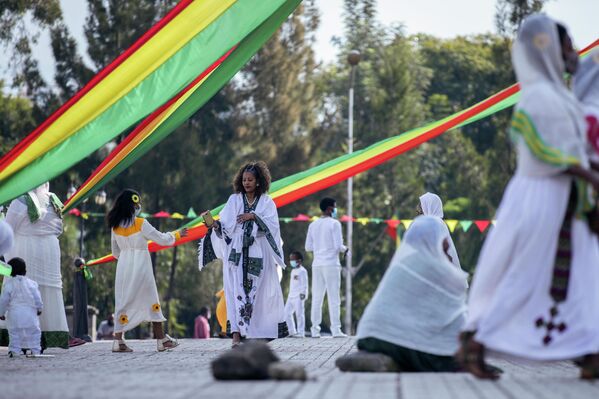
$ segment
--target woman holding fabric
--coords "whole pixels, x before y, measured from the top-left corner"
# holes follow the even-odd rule
[[[459,369],[453,357],[458,345],[458,335],[466,319],[467,274],[454,266],[448,257],[449,233],[446,226],[438,217],[421,216],[416,218],[407,231],[385,274],[359,322],[357,332],[357,346],[360,352],[337,359],[337,366],[344,371],[382,371],[427,372],[453,372]],[[379,356],[371,353],[388,355],[395,363],[387,370],[378,367],[385,361]]]
[[[233,185],[234,190],[220,214],[220,220],[214,221],[208,211],[203,214],[210,231],[200,243],[199,252],[199,269],[218,258],[223,260],[223,275],[228,324],[227,329],[232,334],[233,346],[238,346],[242,337],[272,339],[286,337],[288,333],[284,315],[284,302],[277,272],[277,266],[285,267],[281,242],[278,215],[275,203],[267,193],[270,187],[271,177],[267,165],[263,162],[252,162],[241,167],[234,178]]]
[[[564,72],[572,74],[576,71],[578,58],[566,29],[545,15],[533,15],[523,21],[512,51],[513,64],[521,89],[521,98],[514,112],[511,129],[517,149],[518,163],[516,173],[507,186],[497,214],[497,225],[490,233],[483,247],[470,292],[468,317],[457,358],[465,370],[481,378],[495,379],[498,375],[484,366],[485,349],[535,360],[561,360],[581,358],[582,378],[599,378],[599,248],[596,235],[589,229],[589,221],[593,221],[588,186],[599,189],[599,179],[590,170],[586,151],[584,117],[580,104],[569,91],[564,81]]]
[[[62,290],[61,261],[61,255],[58,237],[62,234],[63,229],[62,214],[62,203],[55,194],[49,191],[49,183],[44,183],[39,187],[12,201],[8,209],[5,221],[11,226],[14,233],[14,243],[12,248],[4,254],[6,261],[19,256],[27,263],[27,277],[36,282],[39,286],[44,307],[44,311],[40,317],[40,325],[42,332],[41,344],[42,350],[50,347],[69,348],[69,332],[67,323]],[[0,345],[5,346],[8,338],[4,323],[0,321]],[[81,339],[76,344],[85,343]]]

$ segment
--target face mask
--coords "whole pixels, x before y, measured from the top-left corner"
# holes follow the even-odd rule
[[[290,265],[293,269],[294,268],[298,267],[298,262],[295,260],[290,260]]]
[[[140,215],[139,214],[141,213],[141,207],[135,207],[135,215],[136,217]]]
[[[334,208],[332,213],[331,216],[331,217],[336,219],[338,215],[337,210],[337,208]]]

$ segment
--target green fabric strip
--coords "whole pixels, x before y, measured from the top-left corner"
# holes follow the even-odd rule
[[[284,4],[285,0],[256,1],[252,0],[238,0],[214,22],[201,32],[136,87],[110,107],[93,121],[82,128],[74,135],[49,151],[37,160],[3,181],[0,187],[0,203],[3,203],[49,180],[63,172],[139,121],[179,92],[194,79],[197,75],[258,27]]]
[[[69,204],[69,209],[75,206],[85,198],[90,196],[148,152],[188,119],[223,87],[248,61],[276,31],[301,2],[301,0],[287,0],[277,11],[255,30],[242,40],[233,52],[183,104],[168,118],[145,140],[102,179],[83,197],[79,201]]]

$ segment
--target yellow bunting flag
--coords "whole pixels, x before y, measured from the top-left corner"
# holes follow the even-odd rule
[[[402,222],[401,222],[404,226],[404,227],[406,230],[409,229],[410,225],[412,224],[413,220],[402,220]]]
[[[181,219],[181,220],[185,218],[185,216],[180,213],[176,212],[172,214],[171,213],[171,218],[174,219]]]
[[[450,232],[453,233],[457,226],[459,222],[458,220],[445,220],[446,223],[449,228]]]

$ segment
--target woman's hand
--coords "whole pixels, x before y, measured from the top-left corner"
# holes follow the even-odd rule
[[[179,230],[179,232],[180,236],[183,237],[187,237],[188,235],[188,229],[185,227]]]
[[[255,220],[255,215],[252,213],[244,213],[239,215],[238,214],[237,221],[239,223],[243,223],[250,220]]]

